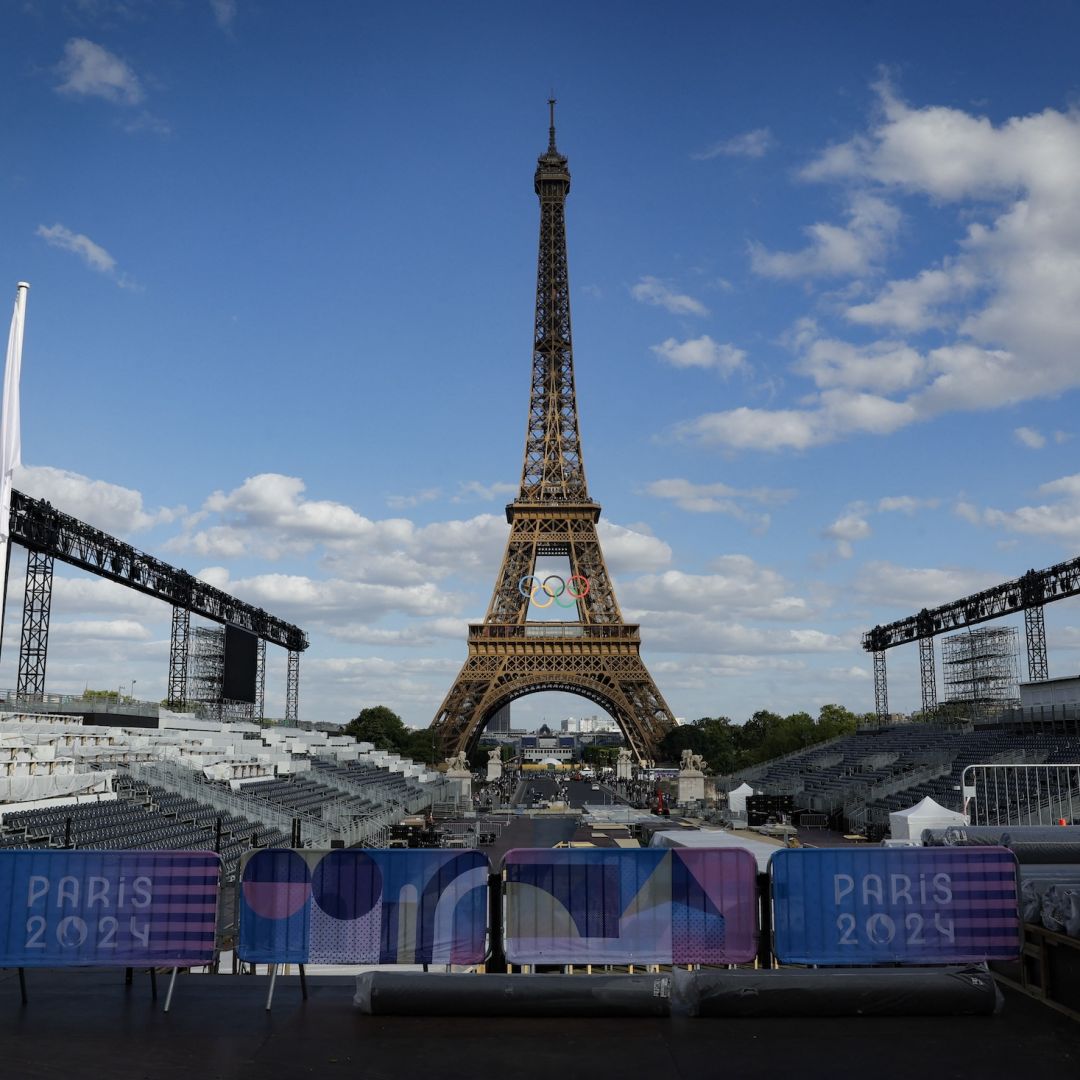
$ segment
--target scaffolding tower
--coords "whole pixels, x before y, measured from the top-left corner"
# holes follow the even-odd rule
[[[225,631],[223,627],[195,627],[191,629],[190,642],[188,684],[188,699],[201,705],[205,716],[209,719],[228,722],[241,722],[252,721],[255,717],[255,704],[223,698],[225,658]]]
[[[944,637],[942,643],[942,664],[946,702],[970,706],[974,720],[1019,702],[1019,634],[1015,626],[973,630]]]

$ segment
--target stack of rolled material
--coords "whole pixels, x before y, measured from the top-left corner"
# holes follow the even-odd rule
[[[1022,914],[1025,922],[1039,924],[1052,931],[1080,938],[1080,826],[1008,826],[952,827],[947,829],[925,830],[922,836],[923,846],[996,846],[1009,848],[1015,855],[1019,866]]]

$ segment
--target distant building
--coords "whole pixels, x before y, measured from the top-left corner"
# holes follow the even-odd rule
[[[601,717],[594,715],[587,717],[568,717],[562,721],[561,728],[563,732],[573,734],[618,733],[620,729],[615,721],[608,716]]]
[[[508,703],[494,713],[494,714],[488,722],[485,729],[485,733],[491,735],[497,735],[508,734],[511,729],[511,705]]]
[[[1020,706],[1027,709],[1060,706],[1080,706],[1080,677],[1068,676],[1034,682],[1023,682],[1019,683]]]

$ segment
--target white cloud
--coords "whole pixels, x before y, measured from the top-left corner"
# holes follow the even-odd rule
[[[1080,474],[1074,474],[1040,485],[1037,492],[1046,497],[1046,501],[1038,504],[1018,507],[1012,511],[989,507],[981,509],[969,503],[958,503],[954,509],[958,515],[972,524],[991,527],[1015,534],[1045,537],[1057,541],[1072,551],[1080,544]]]
[[[15,473],[15,487],[34,498],[47,500],[62,511],[121,538],[133,532],[144,531],[160,524],[171,523],[184,513],[183,508],[163,508],[150,512],[144,508],[142,496],[138,491],[99,480],[92,480],[77,473],[46,466],[24,466]]]
[[[676,425],[673,430],[674,438],[706,446],[721,445],[735,448],[779,451],[784,449],[803,450],[832,442],[843,434],[858,432],[888,434],[911,423],[917,415],[913,407],[877,395],[853,393],[845,390],[832,390],[820,395],[820,407],[803,410],[772,410],[743,407],[724,412],[709,414]]]
[[[943,309],[953,300],[966,298],[978,284],[974,268],[969,263],[946,259],[943,266],[921,271],[914,279],[891,281],[873,301],[847,307],[845,314],[850,321],[866,325],[889,325],[906,332],[916,332],[935,327],[941,328],[950,325],[954,318]]]
[[[1022,445],[1031,449],[1042,449],[1046,444],[1046,437],[1036,430],[1028,427],[1017,427],[1013,433],[1016,441]]]
[[[458,492],[451,501],[456,502],[463,502],[472,500],[489,501],[516,495],[519,489],[517,485],[506,482],[496,482],[486,486],[477,480],[460,483]]]
[[[330,579],[317,580],[305,575],[277,573],[240,578],[218,586],[248,603],[279,613],[298,624],[355,622],[360,614],[364,621],[372,623],[391,613],[425,617],[457,616],[462,604],[462,597],[442,591],[433,583],[399,586]]]
[[[847,225],[842,227],[828,223],[817,223],[803,229],[810,242],[808,246],[797,252],[770,252],[758,243],[750,243],[751,268],[761,276],[784,279],[862,275],[871,270],[886,253],[900,223],[900,211],[880,197],[863,192],[855,192],[849,200]]]
[[[899,341],[882,340],[865,345],[855,345],[841,340],[819,336],[817,325],[810,320],[802,320],[791,340],[800,354],[793,369],[812,378],[820,390],[838,387],[856,390],[868,390],[878,394],[888,394],[910,389],[919,385],[925,376],[926,360],[917,350]]]
[[[108,251],[85,235],[76,233],[59,223],[49,227],[40,224],[34,234],[44,239],[49,246],[75,254],[91,268],[112,278],[119,287],[140,292],[143,287],[127,274],[118,272],[116,260]]]
[[[936,509],[940,504],[940,500],[932,498],[921,498],[910,496],[887,496],[879,499],[876,509],[880,512],[898,512],[910,515],[921,509]]]
[[[836,635],[820,630],[749,626],[733,618],[718,619],[701,612],[681,612],[673,614],[646,611],[642,637],[650,652],[671,653],[705,657],[705,670],[713,672],[708,687],[714,686],[716,676],[765,673],[772,678],[778,673],[805,671],[805,665],[800,656],[846,651],[852,646]],[[669,672],[693,673],[695,664],[680,660],[649,665],[652,673],[666,685]],[[634,611],[631,616],[636,620],[642,616]]]
[[[608,568],[616,574],[654,571],[669,565],[672,560],[672,550],[667,543],[645,532],[642,527],[635,529],[601,520],[596,528]]]
[[[84,640],[89,639],[102,639],[118,641],[147,641],[153,636],[150,630],[140,623],[133,620],[113,620],[58,621],[55,626],[56,631],[66,639]]]
[[[761,505],[774,505],[789,501],[794,495],[794,491],[763,488],[747,490],[741,490],[722,483],[698,484],[682,478],[668,478],[650,482],[645,489],[646,493],[654,497],[672,500],[680,509],[693,513],[722,513],[749,524],[759,531],[766,529],[770,522],[769,515],[748,510],[742,503],[751,502]]]
[[[753,158],[761,158],[772,147],[774,140],[769,128],[765,127],[752,130],[713,144],[705,150],[691,155],[694,160],[709,160],[721,156]]]
[[[870,607],[878,611],[890,607],[897,608],[897,617],[905,617],[915,611],[942,605],[1000,583],[1000,575],[994,571],[988,573],[956,568],[912,568],[899,566],[885,561],[872,561],[860,568],[854,584],[855,593]]]
[[[653,276],[645,276],[629,290],[634,299],[640,302],[661,307],[675,315],[694,315],[705,316],[709,313],[707,308],[699,301],[687,295],[674,292],[666,283]]]
[[[220,29],[227,31],[231,30],[237,11],[236,0],[209,0],[215,20]]]
[[[429,488],[410,495],[386,495],[386,503],[393,509],[401,509],[410,508],[437,499],[442,492],[437,488]]]
[[[828,538],[836,541],[839,554],[844,558],[851,558],[853,554],[853,543],[867,538],[873,533],[868,521],[859,514],[853,512],[845,514],[838,518],[824,530],[824,535]]]
[[[714,561],[711,574],[691,574],[676,570],[644,575],[620,586],[620,597],[625,606],[651,613],[705,613],[722,611],[733,619],[744,617],[791,620],[805,618],[812,612],[809,603],[803,598],[789,594],[787,583],[774,571],[759,566],[747,555],[726,555]]]
[[[112,274],[116,268],[116,260],[109,252],[85,235],[75,233],[61,224],[57,223],[50,227],[39,225],[35,234],[43,239],[50,246],[76,254],[91,268],[106,274]]]
[[[134,618],[146,622],[168,618],[168,606],[162,601],[104,578],[72,570],[73,576],[65,576],[59,572],[54,575],[53,586],[54,611],[68,617],[75,615],[101,617],[106,615],[124,616],[112,621],[127,622]]]
[[[66,42],[64,56],[56,68],[64,81],[56,87],[57,92],[70,96],[87,97],[98,97],[115,104],[130,106],[139,104],[144,99],[144,92],[137,76],[128,64],[102,47],[84,38],[73,38]]]
[[[651,351],[673,366],[681,368],[696,367],[706,369],[716,369],[726,376],[734,371],[745,368],[746,352],[729,344],[715,342],[708,334],[701,337],[680,342],[673,338],[669,338],[659,345],[650,346]]]
[[[866,132],[824,152],[802,171],[802,179],[843,184],[851,207],[846,225],[819,223],[808,228],[811,244],[797,252],[771,252],[756,244],[750,254],[757,272],[779,278],[850,275],[857,279],[842,297],[830,298],[847,322],[917,335],[936,330],[934,343],[891,338],[848,343],[804,320],[792,336],[796,372],[810,377],[821,394],[775,410],[736,409],[687,421],[675,433],[702,442],[739,448],[804,449],[856,433],[886,433],[954,411],[987,410],[1080,388],[1080,213],[1074,179],[1080,172],[1080,112],[1048,110],[995,125],[987,119],[946,107],[911,108],[885,84],[879,86],[881,118]],[[931,203],[936,209],[934,240],[939,250],[926,266],[874,289],[872,279],[900,236],[894,196]],[[954,215],[956,234],[951,238],[938,224],[948,212]],[[852,397],[828,400],[831,389],[846,390]]]

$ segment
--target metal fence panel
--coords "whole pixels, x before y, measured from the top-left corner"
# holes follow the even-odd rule
[[[213,961],[221,860],[216,854],[200,852],[129,851],[0,851],[0,967],[136,966],[185,967],[206,965]]]
[[[1063,820],[1067,823],[1080,824],[1080,764],[997,764],[973,764],[964,770],[962,784],[965,812],[969,814],[971,824],[978,826],[1018,825],[1055,825]]]
[[[267,849],[246,855],[240,872],[238,957],[251,963],[400,964],[438,963],[466,965],[482,963],[486,955],[489,861],[477,851],[407,850],[316,850]]]
[[[1020,941],[1016,858],[1004,848],[883,848],[781,849],[770,859],[775,953],[782,963],[840,965],[961,963],[1013,959],[1019,955]]]
[[[519,964],[553,963],[562,964],[739,963],[751,961],[757,954],[757,865],[752,853],[738,849],[524,849],[509,851],[505,857],[504,948],[508,962]]]

